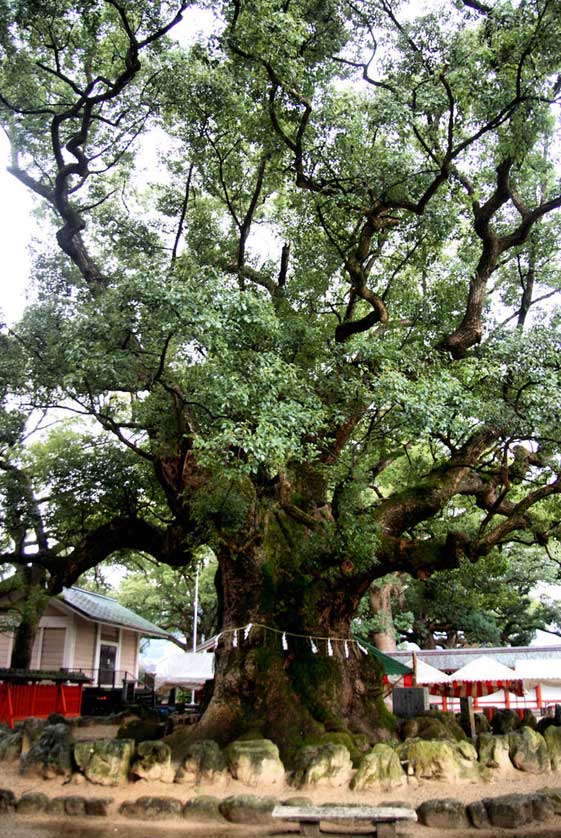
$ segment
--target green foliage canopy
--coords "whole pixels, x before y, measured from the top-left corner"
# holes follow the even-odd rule
[[[140,549],[171,565],[185,565],[205,543],[215,549],[224,569],[243,556],[249,567],[262,568],[272,526],[292,558],[267,576],[276,584],[290,572],[311,586],[318,579],[347,594],[349,613],[372,580],[396,569],[420,576],[487,556],[513,540],[529,549],[559,537],[559,311],[559,152],[555,143],[560,93],[559,0],[455,4],[416,18],[405,4],[262,0],[212,3],[217,34],[185,44],[185,3],[76,0],[53,5],[4,0],[0,5],[0,117],[13,146],[12,174],[41,199],[59,249],[39,254],[35,266],[36,299],[17,326],[1,335],[10,362],[3,371],[2,458],[6,497],[4,561],[22,568],[28,561],[27,540],[8,519],[16,508],[24,531],[34,530],[43,576],[51,591],[118,549]],[[81,456],[75,430],[24,451],[25,416],[54,408],[82,413],[98,424],[91,457]],[[159,182],[148,185],[140,171],[141,135],[162,147]]]

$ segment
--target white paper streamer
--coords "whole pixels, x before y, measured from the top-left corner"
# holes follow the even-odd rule
[[[345,640],[344,643],[344,650],[345,658],[349,658],[349,649],[347,640]]]
[[[235,649],[238,645],[238,630],[236,629],[233,633],[232,645]]]
[[[368,652],[365,647],[361,645],[357,640],[356,642],[358,647],[363,654],[367,656],[368,654]]]
[[[313,654],[317,654],[318,650],[318,649],[313,639],[311,638],[310,637],[311,649],[313,653]]]
[[[286,637],[286,633],[285,631],[282,635],[282,647],[284,651],[288,650],[288,646]]]
[[[333,650],[331,642],[329,638],[328,637],[327,644],[327,651],[329,656],[333,656]]]
[[[250,623],[244,627],[244,634],[243,636],[245,641],[248,637],[253,625],[254,624]]]
[[[221,636],[221,634],[219,634],[215,636],[214,641],[214,648],[216,651],[218,644],[218,642]]]

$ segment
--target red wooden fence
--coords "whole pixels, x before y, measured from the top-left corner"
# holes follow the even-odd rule
[[[8,724],[11,729],[16,722],[31,716],[38,718],[46,718],[52,713],[59,713],[66,717],[77,717],[81,715],[82,692],[82,684],[77,685],[55,684],[42,684],[38,683],[24,684],[0,683],[0,721]]]

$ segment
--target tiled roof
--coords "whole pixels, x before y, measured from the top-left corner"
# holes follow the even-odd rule
[[[561,659],[561,645],[538,647],[506,647],[421,650],[416,652],[417,659],[426,662],[442,671],[454,672],[474,658],[484,655],[489,656],[507,666],[514,668],[516,660],[536,660]],[[396,660],[404,662],[411,658],[413,652],[409,650],[386,653]]]
[[[157,637],[172,639],[170,633],[162,629],[119,603],[113,598],[75,587],[64,588],[61,596],[64,603],[91,620],[133,630],[146,637]]]

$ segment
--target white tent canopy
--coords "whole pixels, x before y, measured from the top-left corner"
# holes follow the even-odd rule
[[[465,665],[451,675],[450,680],[453,681],[476,682],[485,681],[504,681],[520,679],[520,675],[512,669],[488,656],[480,656]]]
[[[539,683],[545,683],[561,685],[561,659],[541,659],[539,660],[515,660],[515,669],[516,677],[523,679],[525,683],[534,686]]]
[[[178,687],[187,690],[199,689],[205,682],[214,678],[214,653],[201,653],[174,651],[163,658],[155,664],[147,667],[147,671],[154,676],[154,687],[156,691]]]
[[[418,685],[425,685],[445,683],[451,681],[451,677],[447,674],[441,671],[429,664],[421,660],[417,659],[416,664],[416,681]],[[411,658],[404,662],[406,666],[413,668],[413,659]]]

